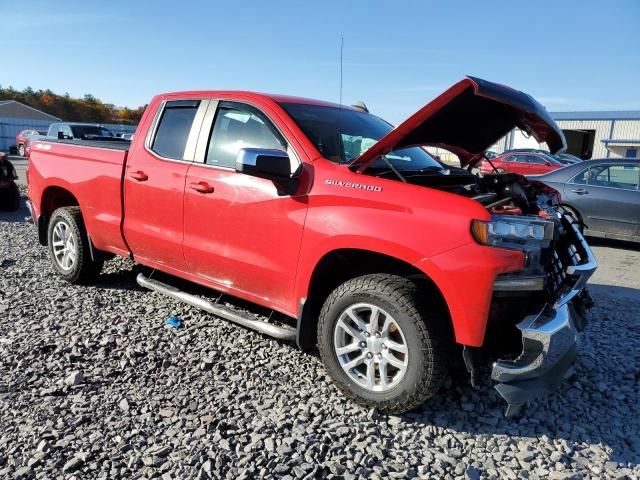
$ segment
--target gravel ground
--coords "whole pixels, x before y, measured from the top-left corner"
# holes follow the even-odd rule
[[[640,327],[637,316],[640,300],[598,294],[590,325],[582,337],[582,349],[574,375],[555,396],[528,406],[520,420],[502,418],[504,405],[488,384],[477,392],[457,377],[419,411],[402,416],[382,416],[347,402],[332,385],[317,356],[301,353],[292,345],[280,343],[136,287],[134,265],[122,259],[108,262],[99,285],[91,287],[69,286],[52,274],[45,249],[38,246],[33,226],[23,221],[26,211],[0,216],[0,477],[71,478],[326,478],[640,478]],[[184,329],[168,330],[163,323],[173,313],[185,319]]]

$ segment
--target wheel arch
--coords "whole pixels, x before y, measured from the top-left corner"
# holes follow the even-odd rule
[[[449,318],[448,324],[451,328],[450,337],[452,342],[454,337],[448,306],[444,296],[433,280],[425,273],[410,263],[397,257],[374,251],[356,248],[338,248],[325,253],[316,264],[311,274],[307,289],[308,295],[306,299],[302,300],[298,311],[297,338],[298,346],[304,350],[311,350],[315,348],[317,339],[316,331],[320,310],[325,300],[333,290],[346,281],[359,276],[375,273],[385,273],[402,276],[416,283],[421,290],[425,292],[425,296],[436,301],[432,304]]]
[[[40,204],[40,214],[37,221],[38,225],[38,234],[40,245],[47,246],[47,231],[49,220],[56,209],[63,207],[80,206],[76,197],[66,188],[58,186],[47,186],[42,194]]]
[[[580,225],[585,226],[585,216],[582,211],[573,204],[572,204],[565,202],[560,202],[560,206],[574,213],[579,217],[576,219]]]

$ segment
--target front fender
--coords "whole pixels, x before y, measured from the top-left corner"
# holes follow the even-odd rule
[[[414,265],[431,279],[440,290],[448,306],[456,342],[465,345],[478,347],[483,344],[491,302],[494,281],[497,275],[521,270],[524,266],[524,253],[517,251],[482,246],[475,243],[470,243],[463,246],[421,260]]]

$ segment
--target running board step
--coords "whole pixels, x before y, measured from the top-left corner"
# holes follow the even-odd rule
[[[293,341],[296,339],[296,331],[293,327],[279,326],[267,322],[245,317],[228,308],[218,305],[212,303],[199,297],[189,294],[177,288],[156,280],[151,279],[140,273],[136,279],[137,283],[143,287],[158,292],[222,318],[280,340]]]

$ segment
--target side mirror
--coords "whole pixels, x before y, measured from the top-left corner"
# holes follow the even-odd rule
[[[57,134],[57,138],[61,140],[65,139],[65,136],[63,132],[62,131],[58,131]]]
[[[238,172],[258,177],[279,181],[283,181],[290,180],[292,176],[291,163],[288,154],[282,150],[272,149],[250,148],[243,148],[238,151],[235,170]]]

